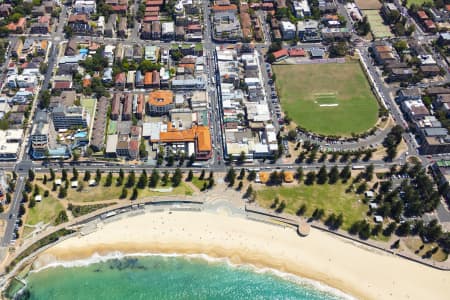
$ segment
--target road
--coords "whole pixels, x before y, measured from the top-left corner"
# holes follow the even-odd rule
[[[17,179],[15,192],[13,197],[9,211],[7,217],[6,215],[7,220],[6,225],[5,232],[1,242],[1,247],[7,247],[10,243],[13,238],[16,222],[19,219],[18,216],[19,209],[22,198],[22,192],[25,184],[25,180],[26,180],[24,175],[20,174]]]

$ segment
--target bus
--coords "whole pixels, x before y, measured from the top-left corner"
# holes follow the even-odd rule
[[[361,165],[353,165],[352,168],[352,170],[360,170],[365,169],[365,167]]]

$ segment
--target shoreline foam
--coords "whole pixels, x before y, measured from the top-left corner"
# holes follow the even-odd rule
[[[176,253],[188,255],[203,253],[214,258],[227,257],[232,264],[250,264],[260,269],[269,268],[284,273],[291,273],[299,277],[323,283],[358,298],[369,299],[447,299],[450,292],[450,272],[436,270],[378,251],[369,250],[365,247],[358,247],[333,235],[313,229],[308,237],[302,239],[291,229],[248,220],[244,218],[234,217],[204,212],[178,212],[165,212],[149,213],[119,220],[105,224],[98,230],[85,236],[70,238],[44,251],[35,262],[36,269],[56,261],[69,261],[91,257],[96,253],[101,256],[112,252],[131,253],[158,253],[171,254]]]

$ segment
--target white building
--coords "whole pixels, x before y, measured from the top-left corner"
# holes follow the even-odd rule
[[[77,13],[81,13],[92,14],[96,12],[96,1],[94,0],[76,0],[73,6],[74,11]]]
[[[22,142],[23,130],[19,129],[9,130],[4,130],[0,131],[0,160],[16,160]]]
[[[302,18],[307,16],[311,16],[311,10],[310,8],[307,0],[302,0],[300,1],[292,1],[293,6],[292,4],[293,11],[296,17],[298,18]]]
[[[295,38],[296,34],[296,26],[290,22],[288,21],[281,21],[281,29],[282,35],[284,40],[291,40]]]

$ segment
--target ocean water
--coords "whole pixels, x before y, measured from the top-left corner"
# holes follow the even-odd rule
[[[229,263],[225,260],[211,259],[204,256],[188,256],[153,255],[149,256],[132,256],[86,261],[81,261],[57,265],[30,273],[27,279],[28,285],[29,299],[96,299],[156,299],[160,300],[171,299],[305,299],[312,300],[347,299],[352,298],[339,291],[318,283],[268,269],[259,269],[246,265],[237,266]]]

